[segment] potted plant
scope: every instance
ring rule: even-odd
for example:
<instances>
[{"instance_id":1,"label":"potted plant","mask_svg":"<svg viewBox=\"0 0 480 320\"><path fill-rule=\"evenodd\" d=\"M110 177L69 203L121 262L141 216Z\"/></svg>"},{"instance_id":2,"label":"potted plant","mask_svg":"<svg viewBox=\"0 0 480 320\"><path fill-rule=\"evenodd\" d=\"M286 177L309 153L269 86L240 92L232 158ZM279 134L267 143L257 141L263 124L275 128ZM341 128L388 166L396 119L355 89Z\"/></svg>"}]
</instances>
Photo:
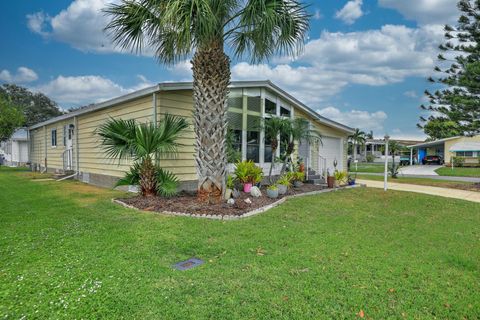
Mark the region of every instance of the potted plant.
<instances>
[{"instance_id":1,"label":"potted plant","mask_svg":"<svg viewBox=\"0 0 480 320\"><path fill-rule=\"evenodd\" d=\"M234 177L232 175L228 175L227 178L226 182L225 199L226 200L230 199L232 197L235 181Z\"/></svg>"},{"instance_id":2,"label":"potted plant","mask_svg":"<svg viewBox=\"0 0 480 320\"><path fill-rule=\"evenodd\" d=\"M268 197L273 199L278 198L279 194L279 191L277 185L274 184L267 187L267 195Z\"/></svg>"},{"instance_id":3,"label":"potted plant","mask_svg":"<svg viewBox=\"0 0 480 320\"><path fill-rule=\"evenodd\" d=\"M352 186L356 184L356 174L355 172L355 176L353 176L349 174L348 177L348 185Z\"/></svg>"},{"instance_id":4,"label":"potted plant","mask_svg":"<svg viewBox=\"0 0 480 320\"><path fill-rule=\"evenodd\" d=\"M328 188L334 188L335 184L335 176L331 175L330 170L327 170L327 184Z\"/></svg>"},{"instance_id":5,"label":"potted plant","mask_svg":"<svg viewBox=\"0 0 480 320\"><path fill-rule=\"evenodd\" d=\"M347 176L348 176L346 172L344 171L335 171L334 175L335 177L335 187L340 187L338 186L346 184L347 180Z\"/></svg>"},{"instance_id":6,"label":"potted plant","mask_svg":"<svg viewBox=\"0 0 480 320\"><path fill-rule=\"evenodd\" d=\"M286 193L289 187L291 187L291 180L289 176L287 175L283 175L277 180L277 184L278 190L279 195L282 195Z\"/></svg>"},{"instance_id":7,"label":"potted plant","mask_svg":"<svg viewBox=\"0 0 480 320\"><path fill-rule=\"evenodd\" d=\"M292 172L291 175L291 179L293 182L294 187L298 188L302 186L305 178L305 176L304 172Z\"/></svg>"},{"instance_id":8,"label":"potted plant","mask_svg":"<svg viewBox=\"0 0 480 320\"><path fill-rule=\"evenodd\" d=\"M300 158L297 163L298 165L298 172L300 172L304 173L305 171L305 165L303 161L304 160Z\"/></svg>"},{"instance_id":9,"label":"potted plant","mask_svg":"<svg viewBox=\"0 0 480 320\"><path fill-rule=\"evenodd\" d=\"M263 178L263 172L261 168L255 165L254 161L249 160L249 161L236 162L234 174L237 178L243 185L243 190L246 194L250 192L253 185L261 182Z\"/></svg>"}]
</instances>

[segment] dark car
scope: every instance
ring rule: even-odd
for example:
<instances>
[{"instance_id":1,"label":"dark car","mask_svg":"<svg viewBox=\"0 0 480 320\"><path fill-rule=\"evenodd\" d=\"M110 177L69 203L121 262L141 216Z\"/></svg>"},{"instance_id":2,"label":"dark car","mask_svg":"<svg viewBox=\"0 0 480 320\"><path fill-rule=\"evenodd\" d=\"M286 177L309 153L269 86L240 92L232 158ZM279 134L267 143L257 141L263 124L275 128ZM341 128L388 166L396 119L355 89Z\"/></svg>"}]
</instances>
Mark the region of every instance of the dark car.
<instances>
[{"instance_id":1,"label":"dark car","mask_svg":"<svg viewBox=\"0 0 480 320\"><path fill-rule=\"evenodd\" d=\"M441 156L435 155L429 155L431 156L427 156L422 160L422 164L424 165L429 164L435 164L442 165L443 163L443 159Z\"/></svg>"}]
</instances>

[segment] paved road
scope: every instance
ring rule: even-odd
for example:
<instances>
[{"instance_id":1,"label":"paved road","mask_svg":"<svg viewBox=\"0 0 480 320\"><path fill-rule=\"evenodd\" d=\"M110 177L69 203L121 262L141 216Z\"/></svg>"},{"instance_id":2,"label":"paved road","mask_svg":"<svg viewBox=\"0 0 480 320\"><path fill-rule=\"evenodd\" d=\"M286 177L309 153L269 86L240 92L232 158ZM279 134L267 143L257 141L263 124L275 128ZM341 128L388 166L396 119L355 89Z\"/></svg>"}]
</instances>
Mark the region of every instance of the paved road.
<instances>
[{"instance_id":1,"label":"paved road","mask_svg":"<svg viewBox=\"0 0 480 320\"><path fill-rule=\"evenodd\" d=\"M444 197L459 199L474 202L480 203L480 192L469 191L447 188L434 187L400 183L396 183L388 182L388 188L392 190L411 192L426 194ZM383 189L384 185L382 181L362 180L357 180L359 184L364 184L368 187L379 188Z\"/></svg>"},{"instance_id":2,"label":"paved road","mask_svg":"<svg viewBox=\"0 0 480 320\"><path fill-rule=\"evenodd\" d=\"M450 176L428 175L411 175L399 174L399 177L412 178L423 178L437 180L456 181L465 182L480 183L480 178L476 177L460 177ZM383 176L383 173L366 173L358 172L358 174L365 175Z\"/></svg>"}]
</instances>

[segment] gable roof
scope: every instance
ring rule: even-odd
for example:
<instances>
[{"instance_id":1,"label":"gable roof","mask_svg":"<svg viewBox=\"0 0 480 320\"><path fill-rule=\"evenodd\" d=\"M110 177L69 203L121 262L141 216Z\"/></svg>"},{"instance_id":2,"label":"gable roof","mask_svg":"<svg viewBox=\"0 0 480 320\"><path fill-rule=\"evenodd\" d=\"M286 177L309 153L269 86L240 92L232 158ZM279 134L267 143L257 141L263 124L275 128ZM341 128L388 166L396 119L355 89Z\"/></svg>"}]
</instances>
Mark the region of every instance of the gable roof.
<instances>
[{"instance_id":1,"label":"gable roof","mask_svg":"<svg viewBox=\"0 0 480 320\"><path fill-rule=\"evenodd\" d=\"M193 82L165 82L143 89L128 94L86 107L48 120L31 126L30 130L38 128L59 121L69 119L74 117L110 107L121 103L130 101L138 98L145 97L157 92L181 90L193 90ZM251 88L260 87L268 89L275 93L309 115L320 123L343 131L350 134L354 132L353 128L347 126L322 116L285 91L268 80L263 81L232 81L229 88Z\"/></svg>"}]
</instances>

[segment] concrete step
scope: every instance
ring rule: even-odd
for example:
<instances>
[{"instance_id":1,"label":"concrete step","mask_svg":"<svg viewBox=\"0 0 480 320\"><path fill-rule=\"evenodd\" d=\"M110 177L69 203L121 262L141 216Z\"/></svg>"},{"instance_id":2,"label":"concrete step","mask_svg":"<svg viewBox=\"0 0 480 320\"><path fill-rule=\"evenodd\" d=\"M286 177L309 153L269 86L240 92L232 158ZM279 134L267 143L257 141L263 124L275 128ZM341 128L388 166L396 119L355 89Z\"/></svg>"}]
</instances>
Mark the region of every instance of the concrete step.
<instances>
[{"instance_id":1,"label":"concrete step","mask_svg":"<svg viewBox=\"0 0 480 320\"><path fill-rule=\"evenodd\" d=\"M326 184L324 179L311 179L307 180L307 183L310 183L316 185L326 185L324 186L328 185Z\"/></svg>"}]
</instances>

